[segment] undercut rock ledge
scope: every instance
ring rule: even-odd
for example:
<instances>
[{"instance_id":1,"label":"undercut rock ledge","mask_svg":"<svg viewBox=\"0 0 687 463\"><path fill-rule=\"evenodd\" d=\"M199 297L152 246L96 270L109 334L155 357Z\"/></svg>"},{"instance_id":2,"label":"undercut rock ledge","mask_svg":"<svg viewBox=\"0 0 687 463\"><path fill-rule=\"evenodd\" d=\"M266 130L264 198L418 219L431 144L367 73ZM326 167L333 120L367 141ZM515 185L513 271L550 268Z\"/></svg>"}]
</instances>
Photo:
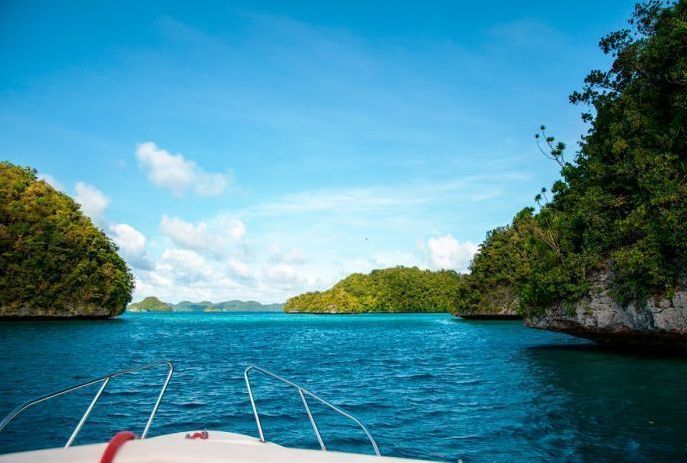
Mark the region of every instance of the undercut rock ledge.
<instances>
[{"instance_id":1,"label":"undercut rock ledge","mask_svg":"<svg viewBox=\"0 0 687 463\"><path fill-rule=\"evenodd\" d=\"M612 298L609 292L611 276L608 272L596 274L590 296L571 307L556 306L548 310L544 316L525 317L525 325L534 328L561 332L593 340L601 344L623 347L652 350L663 350L687 353L687 285L683 284L672 298L654 299L648 301L646 305L631 304L624 308Z\"/></svg>"}]
</instances>

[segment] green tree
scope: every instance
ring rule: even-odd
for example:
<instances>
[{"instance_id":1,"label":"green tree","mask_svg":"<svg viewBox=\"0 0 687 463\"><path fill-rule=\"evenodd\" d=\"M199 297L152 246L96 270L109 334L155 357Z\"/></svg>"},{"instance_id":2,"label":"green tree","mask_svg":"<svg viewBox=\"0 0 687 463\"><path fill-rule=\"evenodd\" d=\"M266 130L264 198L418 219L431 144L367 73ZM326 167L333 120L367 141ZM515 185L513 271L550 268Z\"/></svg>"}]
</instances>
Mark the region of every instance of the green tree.
<instances>
[{"instance_id":1,"label":"green tree","mask_svg":"<svg viewBox=\"0 0 687 463\"><path fill-rule=\"evenodd\" d=\"M421 270L416 267L395 267L386 269L374 270L368 275L355 273L335 284L331 289L321 292L310 292L291 298L286 302L284 310L288 312L321 312L344 313L379 312L454 312L458 303L461 276L453 271L437 271Z\"/></svg>"},{"instance_id":2,"label":"green tree","mask_svg":"<svg viewBox=\"0 0 687 463\"><path fill-rule=\"evenodd\" d=\"M127 310L134 311L139 311L143 312L154 311L172 311L172 306L169 304L164 302L153 296L149 296L137 303L130 304ZM214 307L210 306L212 305L205 307L204 311L209 311L207 310ZM218 309L217 311L222 311Z\"/></svg>"},{"instance_id":3,"label":"green tree","mask_svg":"<svg viewBox=\"0 0 687 463\"><path fill-rule=\"evenodd\" d=\"M571 103L588 105L591 111L583 113L583 119L591 123L573 163L562 162L562 180L554 184L552 201L542 208L539 220L561 244L558 270L549 264L543 273L561 273L558 287L546 289L533 280L527 300L536 306L543 306L557 300L573 300L578 297L590 273L602 269L612 271L614 296L621 302L646 301L651 295L664 295L675 290L684 278L687 260L687 4L684 0L668 6L657 0L637 5L629 28L605 36L600 42L601 50L615 58L608 71L593 70L587 77L583 89L570 95ZM550 152L554 158L561 159L563 150Z\"/></svg>"},{"instance_id":4,"label":"green tree","mask_svg":"<svg viewBox=\"0 0 687 463\"><path fill-rule=\"evenodd\" d=\"M133 278L126 264L117 253L117 246L81 212L77 203L45 182L37 179L35 170L16 166L6 162L0 162L0 316L112 316L121 314L130 300L133 287Z\"/></svg>"},{"instance_id":5,"label":"green tree","mask_svg":"<svg viewBox=\"0 0 687 463\"><path fill-rule=\"evenodd\" d=\"M531 254L541 242L542 230L535 218L533 208L525 208L517 214L510 225L494 229L488 232L485 240L480 246L470 265L470 273L463 278L458 306L458 313L472 313L495 314L501 313L514 314L519 307L519 291L524 282L531 278L532 264Z\"/></svg>"},{"instance_id":6,"label":"green tree","mask_svg":"<svg viewBox=\"0 0 687 463\"><path fill-rule=\"evenodd\" d=\"M566 146L548 134L543 126L536 138L543 153L561 166L561 179L554 184L549 194L545 189L535 198L539 212L526 209L518 214L511 225L491 231L472 263L470 276L465 279L461 294L461 311L492 310L499 298L516 297L521 311L527 314L539 312L556 304L573 304L589 292L591 276L596 272L609 272L612 277L612 293L620 303L645 302L649 297L669 295L684 283L687 276L687 1L683 0L667 5L653 0L636 6L628 28L604 36L599 43L602 51L614 58L608 71L594 70L586 77L583 89L570 95L571 103L588 105L589 110L581 115L591 126L581 140L579 150L571 161L566 159Z\"/></svg>"}]
</instances>

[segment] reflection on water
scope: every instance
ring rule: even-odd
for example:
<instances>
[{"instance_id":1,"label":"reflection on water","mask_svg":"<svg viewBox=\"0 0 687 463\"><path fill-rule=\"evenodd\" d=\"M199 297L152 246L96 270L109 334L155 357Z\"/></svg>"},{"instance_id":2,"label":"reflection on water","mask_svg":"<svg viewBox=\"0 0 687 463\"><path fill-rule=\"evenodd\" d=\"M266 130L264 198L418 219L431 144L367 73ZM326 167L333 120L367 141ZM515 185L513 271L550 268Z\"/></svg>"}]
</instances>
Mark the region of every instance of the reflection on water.
<instances>
[{"instance_id":1,"label":"reflection on water","mask_svg":"<svg viewBox=\"0 0 687 463\"><path fill-rule=\"evenodd\" d=\"M130 314L114 322L0 323L0 414L29 397L114 370L166 358L174 362L177 371L151 430L151 435L204 427L255 435L256 431L242 377L243 369L250 364L259 364L306 386L361 418L376 437L384 454L437 460L473 462L540 461L687 461L687 360L665 359L599 350L587 342L562 335L526 329L518 322L455 321L446 315L391 315L323 316L271 314ZM79 438L79 443L102 441L123 428L141 433L165 371L114 380ZM41 405L0 434L0 451L63 445L95 389ZM289 389L256 375L254 384L267 438L282 444L314 448L318 447L298 396ZM312 404L328 448L371 452L360 431L326 408Z\"/></svg>"}]
</instances>

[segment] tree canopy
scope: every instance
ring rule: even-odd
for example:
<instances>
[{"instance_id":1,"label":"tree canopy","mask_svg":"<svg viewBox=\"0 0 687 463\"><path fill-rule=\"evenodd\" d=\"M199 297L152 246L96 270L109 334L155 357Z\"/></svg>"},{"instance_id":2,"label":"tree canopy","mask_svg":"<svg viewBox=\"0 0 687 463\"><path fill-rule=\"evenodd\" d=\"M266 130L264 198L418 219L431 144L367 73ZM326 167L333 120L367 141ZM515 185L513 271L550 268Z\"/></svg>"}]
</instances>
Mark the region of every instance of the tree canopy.
<instances>
[{"instance_id":1,"label":"tree canopy","mask_svg":"<svg viewBox=\"0 0 687 463\"><path fill-rule=\"evenodd\" d=\"M458 301L461 277L457 272L444 270L440 271L421 270L416 267L398 267L376 270L368 274L355 273L340 281L327 291L306 293L289 299L283 309L288 312L356 313L369 312L450 312L455 311Z\"/></svg>"},{"instance_id":2,"label":"tree canopy","mask_svg":"<svg viewBox=\"0 0 687 463\"><path fill-rule=\"evenodd\" d=\"M111 316L121 314L130 300L133 287L133 277L124 261L117 253L117 246L81 212L77 203L45 182L37 178L35 170L16 166L7 162L0 162L0 316Z\"/></svg>"},{"instance_id":3,"label":"tree canopy","mask_svg":"<svg viewBox=\"0 0 687 463\"><path fill-rule=\"evenodd\" d=\"M128 310L136 312L161 311L172 311L172 306L169 304L164 302L153 296L149 296L137 303L133 303L129 305Z\"/></svg>"},{"instance_id":4,"label":"tree canopy","mask_svg":"<svg viewBox=\"0 0 687 463\"><path fill-rule=\"evenodd\" d=\"M602 271L612 274L612 294L622 305L631 302L645 303L651 296L668 296L683 284L687 275L687 0L667 5L659 1L650 1L636 6L628 28L601 38L600 49L614 58L610 70L592 70L586 78L584 87L570 96L571 103L586 105L588 109L581 117L591 125L573 159L566 160L566 147L548 134L543 126L537 138L543 153L561 165L561 179L554 184L549 195L545 189L535 198L540 210L518 215L511 226L491 231L474 261L467 298L476 305L498 286L510 286L522 310L539 311L558 303L574 303L588 292L592 273Z\"/></svg>"}]
</instances>

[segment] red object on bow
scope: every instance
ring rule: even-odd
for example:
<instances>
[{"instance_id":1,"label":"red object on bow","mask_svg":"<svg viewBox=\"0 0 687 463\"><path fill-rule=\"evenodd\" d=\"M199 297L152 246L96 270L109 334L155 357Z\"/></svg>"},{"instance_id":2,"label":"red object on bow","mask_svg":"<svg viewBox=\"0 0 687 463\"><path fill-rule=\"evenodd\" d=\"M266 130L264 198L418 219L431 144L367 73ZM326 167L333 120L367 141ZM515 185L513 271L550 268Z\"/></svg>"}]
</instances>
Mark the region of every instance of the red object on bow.
<instances>
[{"instance_id":1,"label":"red object on bow","mask_svg":"<svg viewBox=\"0 0 687 463\"><path fill-rule=\"evenodd\" d=\"M121 431L116 434L109 442L101 458L100 463L112 463L116 454L120 448L123 444L130 440L136 439L136 435L128 431Z\"/></svg>"},{"instance_id":2,"label":"red object on bow","mask_svg":"<svg viewBox=\"0 0 687 463\"><path fill-rule=\"evenodd\" d=\"M200 432L196 432L192 434L187 434L186 437L188 439L200 439L207 440L209 436L208 432L204 430L205 431Z\"/></svg>"}]
</instances>

